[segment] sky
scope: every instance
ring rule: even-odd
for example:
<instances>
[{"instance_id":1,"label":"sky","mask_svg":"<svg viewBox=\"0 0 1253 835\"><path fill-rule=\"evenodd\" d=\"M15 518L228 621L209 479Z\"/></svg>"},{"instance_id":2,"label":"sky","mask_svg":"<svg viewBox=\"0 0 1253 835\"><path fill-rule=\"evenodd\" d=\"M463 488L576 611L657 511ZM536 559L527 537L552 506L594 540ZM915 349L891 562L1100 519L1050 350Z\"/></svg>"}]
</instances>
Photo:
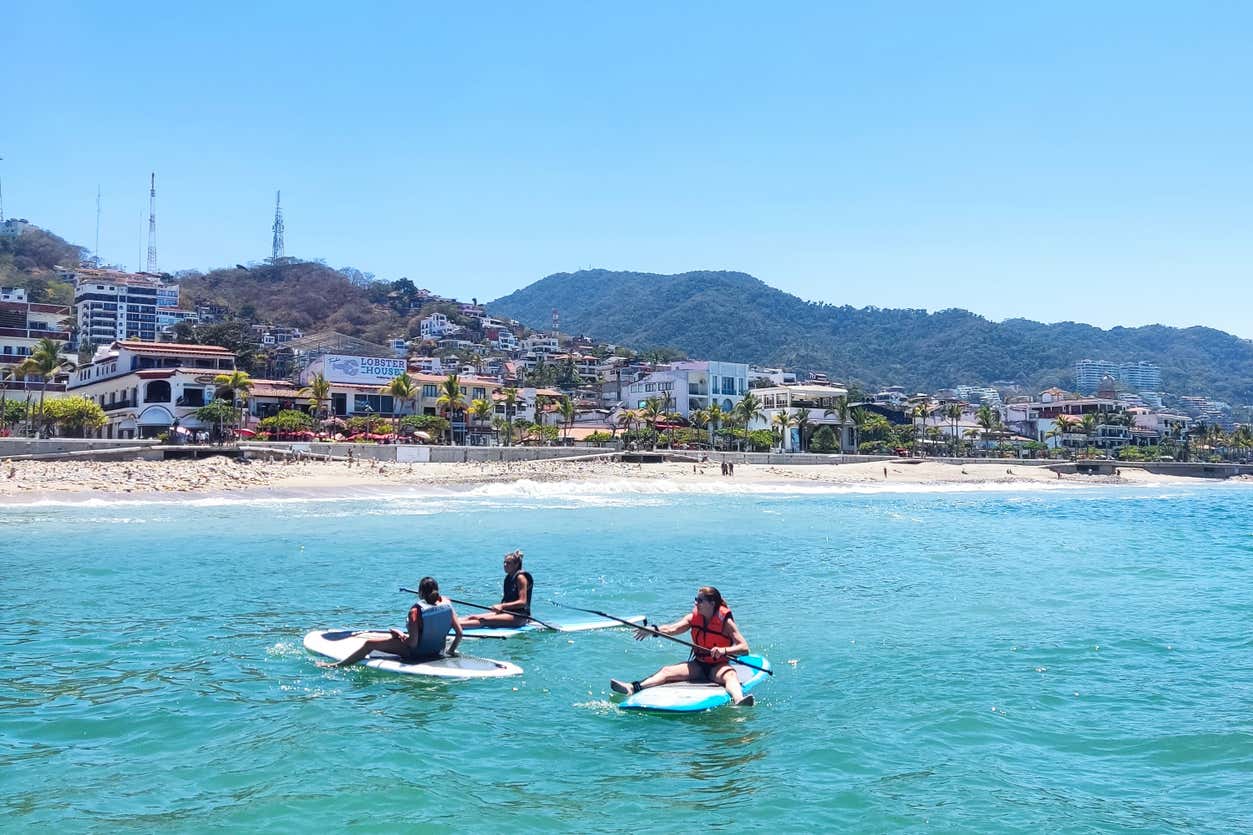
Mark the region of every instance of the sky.
<instances>
[{"instance_id":1,"label":"sky","mask_svg":"<svg viewBox=\"0 0 1253 835\"><path fill-rule=\"evenodd\" d=\"M1253 87L1253 4L1235 2L977 3L368 3L115 4L46 2L6 6L0 40L5 94L0 109L0 176L6 217L23 217L89 248L95 247L97 188L101 194L99 254L105 261L136 269L146 248L148 176L156 171L159 268L165 271L229 266L269 257L275 192L282 189L287 254L360 269L460 298L496 299L550 274L591 267L669 273L698 269L740 270L805 299L860 307L965 308L995 320L1016 317L1100 325L1206 325L1253 339Z\"/></svg>"}]
</instances>

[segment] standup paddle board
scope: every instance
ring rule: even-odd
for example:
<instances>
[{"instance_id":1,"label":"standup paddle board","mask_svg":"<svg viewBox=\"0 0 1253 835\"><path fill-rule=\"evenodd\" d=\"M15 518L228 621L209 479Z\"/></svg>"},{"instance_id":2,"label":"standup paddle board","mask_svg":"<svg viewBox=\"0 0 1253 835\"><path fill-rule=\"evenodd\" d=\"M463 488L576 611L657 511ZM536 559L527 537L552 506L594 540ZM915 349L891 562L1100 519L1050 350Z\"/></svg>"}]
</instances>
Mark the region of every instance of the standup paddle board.
<instances>
[{"instance_id":1,"label":"standup paddle board","mask_svg":"<svg viewBox=\"0 0 1253 835\"><path fill-rule=\"evenodd\" d=\"M554 627L556 632L569 633L614 628L622 628L623 624L613 620L603 619L558 619L545 617L544 621ZM463 629L464 637L493 638L507 638L526 633L554 631L533 622L528 622L521 626L515 627L475 627ZM623 618L636 625L645 625L647 620L645 615Z\"/></svg>"},{"instance_id":2,"label":"standup paddle board","mask_svg":"<svg viewBox=\"0 0 1253 835\"><path fill-rule=\"evenodd\" d=\"M729 704L730 696L722 685L708 682L675 682L647 688L627 697L619 706L624 709L645 710L664 712L699 712ZM739 678L743 692L747 694L768 677L767 673L743 666L732 664ZM767 659L756 655L738 656L742 660L768 670L773 669Z\"/></svg>"},{"instance_id":3,"label":"standup paddle board","mask_svg":"<svg viewBox=\"0 0 1253 835\"><path fill-rule=\"evenodd\" d=\"M489 678L513 676L523 674L522 668L508 662L472 656L443 657L415 663L406 663L395 655L375 651L356 665L392 673L445 678ZM387 637L387 632L342 630L314 630L304 636L303 645L310 651L338 661L346 658L360 647L362 640L369 637Z\"/></svg>"}]
</instances>

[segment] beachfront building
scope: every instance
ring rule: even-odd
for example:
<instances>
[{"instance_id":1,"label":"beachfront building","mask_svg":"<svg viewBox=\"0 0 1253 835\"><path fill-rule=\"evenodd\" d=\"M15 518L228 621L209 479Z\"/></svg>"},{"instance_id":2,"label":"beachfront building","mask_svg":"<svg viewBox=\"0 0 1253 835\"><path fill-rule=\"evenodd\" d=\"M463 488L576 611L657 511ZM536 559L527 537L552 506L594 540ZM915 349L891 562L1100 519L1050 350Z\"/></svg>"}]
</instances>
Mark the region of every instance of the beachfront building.
<instances>
[{"instance_id":1,"label":"beachfront building","mask_svg":"<svg viewBox=\"0 0 1253 835\"><path fill-rule=\"evenodd\" d=\"M0 376L27 358L40 339L48 338L61 343L69 342L70 334L66 328L71 309L67 306L29 303L25 288L3 288L0 292ZM9 382L9 390L23 390L29 381L38 387L42 387L42 380Z\"/></svg>"},{"instance_id":2,"label":"beachfront building","mask_svg":"<svg viewBox=\"0 0 1253 835\"><path fill-rule=\"evenodd\" d=\"M841 451L849 448L852 442L849 427L841 423L837 409L849 394L845 388L823 383L805 382L760 388L752 390L760 402L762 414L746 427L751 431L763 429L775 430L778 426L779 416L785 416L789 424L781 439L781 452L803 452L799 426L793 425L798 412L804 411L810 428L807 433L808 438L822 426L831 426L837 435Z\"/></svg>"},{"instance_id":3,"label":"beachfront building","mask_svg":"<svg viewBox=\"0 0 1253 835\"><path fill-rule=\"evenodd\" d=\"M149 342L156 340L158 293L166 289L159 276L142 273L133 274L112 270L79 268L60 272L61 277L74 283L75 289L74 305L79 347L106 345L118 340L131 339Z\"/></svg>"},{"instance_id":4,"label":"beachfront building","mask_svg":"<svg viewBox=\"0 0 1253 835\"><path fill-rule=\"evenodd\" d=\"M716 403L725 413L731 411L748 390L748 364L701 360L675 362L622 385L620 399L629 409L638 409L654 398L663 402L665 411L679 414L686 418L695 410L708 408Z\"/></svg>"},{"instance_id":5,"label":"beachfront building","mask_svg":"<svg viewBox=\"0 0 1253 835\"><path fill-rule=\"evenodd\" d=\"M91 360L70 373L66 389L66 396L82 396L96 401L106 414L107 422L95 435L100 438L153 438L170 431L176 424L190 430L205 428L194 416L195 411L213 400L216 387L213 379L220 374L230 374L235 368L235 355L226 348L214 346L146 342L135 340L118 340L98 348Z\"/></svg>"},{"instance_id":6,"label":"beachfront building","mask_svg":"<svg viewBox=\"0 0 1253 835\"><path fill-rule=\"evenodd\" d=\"M444 313L435 312L420 321L420 335L423 340L438 340L444 337L454 335L463 331L461 326L451 322Z\"/></svg>"}]
</instances>

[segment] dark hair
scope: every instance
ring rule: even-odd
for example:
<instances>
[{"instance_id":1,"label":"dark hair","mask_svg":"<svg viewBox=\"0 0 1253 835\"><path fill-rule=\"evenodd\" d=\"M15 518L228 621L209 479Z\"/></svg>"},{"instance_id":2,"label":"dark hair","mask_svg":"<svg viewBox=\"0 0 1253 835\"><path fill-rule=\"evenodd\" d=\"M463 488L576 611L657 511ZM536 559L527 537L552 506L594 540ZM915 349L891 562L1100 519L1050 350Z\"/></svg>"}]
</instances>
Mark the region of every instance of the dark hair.
<instances>
[{"instance_id":1,"label":"dark hair","mask_svg":"<svg viewBox=\"0 0 1253 835\"><path fill-rule=\"evenodd\" d=\"M698 589L698 595L705 597L713 601L716 609L723 606L730 608L717 588L710 586L703 586Z\"/></svg>"},{"instance_id":2,"label":"dark hair","mask_svg":"<svg viewBox=\"0 0 1253 835\"><path fill-rule=\"evenodd\" d=\"M523 552L519 549L508 553L504 556L506 560L515 560L518 565L521 566L523 559Z\"/></svg>"},{"instance_id":3,"label":"dark hair","mask_svg":"<svg viewBox=\"0 0 1253 835\"><path fill-rule=\"evenodd\" d=\"M418 588L419 596L426 602L431 605L435 605L439 602L440 598L438 583L434 578L428 576L421 579Z\"/></svg>"}]
</instances>

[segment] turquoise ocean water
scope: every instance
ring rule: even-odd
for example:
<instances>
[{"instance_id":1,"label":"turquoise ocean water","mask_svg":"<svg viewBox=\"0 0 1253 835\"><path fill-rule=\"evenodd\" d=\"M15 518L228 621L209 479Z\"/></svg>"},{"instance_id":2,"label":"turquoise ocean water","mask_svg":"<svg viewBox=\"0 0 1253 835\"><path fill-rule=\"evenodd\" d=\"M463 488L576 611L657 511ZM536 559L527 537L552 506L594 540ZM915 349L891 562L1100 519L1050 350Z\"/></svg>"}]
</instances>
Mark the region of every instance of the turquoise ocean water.
<instances>
[{"instance_id":1,"label":"turquoise ocean water","mask_svg":"<svg viewBox=\"0 0 1253 835\"><path fill-rule=\"evenodd\" d=\"M828 492L680 493L650 485L520 485L448 493L332 500L221 500L0 506L0 582L6 662L0 669L0 827L13 831L395 830L446 827L469 831L738 828L790 831L1253 831L1253 490L1248 485L1004 492ZM771 658L779 674L759 690L757 707L683 717L620 713L608 696L609 676L636 678L685 655L681 647L655 640L637 644L621 631L468 642L467 651L511 660L526 668L521 678L450 683L315 667L299 640L312 627L400 625L410 599L396 590L432 573L452 597L491 602L499 595L501 554L521 547L537 580L537 615L557 614L546 599L669 621L685 613L699 584L720 586L753 648Z\"/></svg>"}]
</instances>

